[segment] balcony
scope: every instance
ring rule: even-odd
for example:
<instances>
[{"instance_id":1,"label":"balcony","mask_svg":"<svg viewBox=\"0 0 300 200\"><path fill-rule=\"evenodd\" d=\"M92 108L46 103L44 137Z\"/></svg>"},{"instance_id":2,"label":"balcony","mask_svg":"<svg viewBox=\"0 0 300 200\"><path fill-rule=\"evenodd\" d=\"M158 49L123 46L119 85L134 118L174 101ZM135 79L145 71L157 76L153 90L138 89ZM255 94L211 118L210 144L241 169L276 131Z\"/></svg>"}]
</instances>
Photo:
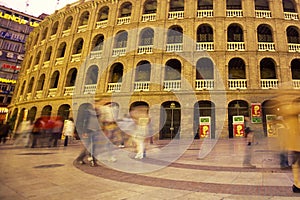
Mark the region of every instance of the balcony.
<instances>
[{"instance_id":1,"label":"balcony","mask_svg":"<svg viewBox=\"0 0 300 200\"><path fill-rule=\"evenodd\" d=\"M70 35L71 31L71 29L66 30L62 31L62 37L65 37Z\"/></svg>"},{"instance_id":2,"label":"balcony","mask_svg":"<svg viewBox=\"0 0 300 200\"><path fill-rule=\"evenodd\" d=\"M166 47L166 51L169 52L182 52L183 50L183 44L181 43L175 43L173 44L167 44Z\"/></svg>"},{"instance_id":3,"label":"balcony","mask_svg":"<svg viewBox=\"0 0 300 200\"><path fill-rule=\"evenodd\" d=\"M175 11L173 12L169 12L168 15L168 19L183 19L184 17L184 11Z\"/></svg>"},{"instance_id":4,"label":"balcony","mask_svg":"<svg viewBox=\"0 0 300 200\"><path fill-rule=\"evenodd\" d=\"M299 20L299 16L298 13L290 12L284 12L284 19L289 20Z\"/></svg>"},{"instance_id":5,"label":"balcony","mask_svg":"<svg viewBox=\"0 0 300 200\"><path fill-rule=\"evenodd\" d=\"M128 24L130 23L130 18L132 17L128 16L130 17L122 17L117 19L117 25Z\"/></svg>"},{"instance_id":6,"label":"balcony","mask_svg":"<svg viewBox=\"0 0 300 200\"><path fill-rule=\"evenodd\" d=\"M164 81L163 85L163 89L166 91L176 90L180 90L181 88L181 80L171 80L169 81Z\"/></svg>"},{"instance_id":7,"label":"balcony","mask_svg":"<svg viewBox=\"0 0 300 200\"><path fill-rule=\"evenodd\" d=\"M122 56L124 56L126 53L126 47L124 48L114 48L112 54L113 57Z\"/></svg>"},{"instance_id":8,"label":"balcony","mask_svg":"<svg viewBox=\"0 0 300 200\"><path fill-rule=\"evenodd\" d=\"M214 15L213 10L197 10L197 18L198 18L213 17Z\"/></svg>"},{"instance_id":9,"label":"balcony","mask_svg":"<svg viewBox=\"0 0 300 200\"><path fill-rule=\"evenodd\" d=\"M278 79L261 79L261 88L264 89L277 89L278 87Z\"/></svg>"},{"instance_id":10,"label":"balcony","mask_svg":"<svg viewBox=\"0 0 300 200\"><path fill-rule=\"evenodd\" d=\"M108 23L108 20L102 20L104 21L100 21L96 22L96 29L103 28L107 27Z\"/></svg>"},{"instance_id":11,"label":"balcony","mask_svg":"<svg viewBox=\"0 0 300 200\"><path fill-rule=\"evenodd\" d=\"M57 88L50 88L48 92L48 97L55 97L57 92Z\"/></svg>"},{"instance_id":12,"label":"balcony","mask_svg":"<svg viewBox=\"0 0 300 200\"><path fill-rule=\"evenodd\" d=\"M41 99L42 98L43 90L38 90L40 91L36 91L35 99L36 98L37 99Z\"/></svg>"},{"instance_id":13,"label":"balcony","mask_svg":"<svg viewBox=\"0 0 300 200\"><path fill-rule=\"evenodd\" d=\"M197 42L196 45L196 51L214 51L214 42Z\"/></svg>"},{"instance_id":14,"label":"balcony","mask_svg":"<svg viewBox=\"0 0 300 200\"><path fill-rule=\"evenodd\" d=\"M122 83L108 83L108 87L107 92L120 92L121 91L121 87Z\"/></svg>"},{"instance_id":15,"label":"balcony","mask_svg":"<svg viewBox=\"0 0 300 200\"><path fill-rule=\"evenodd\" d=\"M245 51L245 43L243 42L227 42L227 50L230 51Z\"/></svg>"},{"instance_id":16,"label":"balcony","mask_svg":"<svg viewBox=\"0 0 300 200\"><path fill-rule=\"evenodd\" d=\"M91 51L90 55L90 59L95 59L103 57L102 56L103 51L101 50L97 50L99 51Z\"/></svg>"},{"instance_id":17,"label":"balcony","mask_svg":"<svg viewBox=\"0 0 300 200\"><path fill-rule=\"evenodd\" d=\"M226 10L226 16L229 17L243 17L243 11L241 10Z\"/></svg>"},{"instance_id":18,"label":"balcony","mask_svg":"<svg viewBox=\"0 0 300 200\"><path fill-rule=\"evenodd\" d=\"M288 44L289 52L299 52L300 54L300 44L294 44L290 43Z\"/></svg>"},{"instance_id":19,"label":"balcony","mask_svg":"<svg viewBox=\"0 0 300 200\"><path fill-rule=\"evenodd\" d=\"M267 10L255 10L255 14L256 18L271 18L272 16L271 15L271 11Z\"/></svg>"},{"instance_id":20,"label":"balcony","mask_svg":"<svg viewBox=\"0 0 300 200\"><path fill-rule=\"evenodd\" d=\"M295 89L300 89L300 80L292 80L294 90Z\"/></svg>"},{"instance_id":21,"label":"balcony","mask_svg":"<svg viewBox=\"0 0 300 200\"><path fill-rule=\"evenodd\" d=\"M33 71L37 71L39 67L39 65L37 64L33 66Z\"/></svg>"},{"instance_id":22,"label":"balcony","mask_svg":"<svg viewBox=\"0 0 300 200\"><path fill-rule=\"evenodd\" d=\"M54 40L56 38L56 34L50 36L50 40Z\"/></svg>"},{"instance_id":23,"label":"balcony","mask_svg":"<svg viewBox=\"0 0 300 200\"><path fill-rule=\"evenodd\" d=\"M70 87L65 87L64 90L64 96L72 96L73 95L75 90L75 86L68 86Z\"/></svg>"},{"instance_id":24,"label":"balcony","mask_svg":"<svg viewBox=\"0 0 300 200\"><path fill-rule=\"evenodd\" d=\"M84 94L95 94L97 86L97 84L88 84L90 85L85 85L84 88Z\"/></svg>"},{"instance_id":25,"label":"balcony","mask_svg":"<svg viewBox=\"0 0 300 200\"><path fill-rule=\"evenodd\" d=\"M198 90L212 90L214 87L214 80L196 80L195 83L195 89Z\"/></svg>"},{"instance_id":26,"label":"balcony","mask_svg":"<svg viewBox=\"0 0 300 200\"><path fill-rule=\"evenodd\" d=\"M65 57L59 57L61 58L56 58L55 63L55 65L59 65L63 64L64 58Z\"/></svg>"},{"instance_id":27,"label":"balcony","mask_svg":"<svg viewBox=\"0 0 300 200\"><path fill-rule=\"evenodd\" d=\"M44 61L42 65L42 68L46 68L49 67L50 63L50 60L46 61Z\"/></svg>"},{"instance_id":28,"label":"balcony","mask_svg":"<svg viewBox=\"0 0 300 200\"><path fill-rule=\"evenodd\" d=\"M19 100L17 101L22 102L24 100L23 97L23 95L20 95L19 98Z\"/></svg>"},{"instance_id":29,"label":"balcony","mask_svg":"<svg viewBox=\"0 0 300 200\"><path fill-rule=\"evenodd\" d=\"M156 13L153 13L149 14L143 14L142 17L141 21L144 22L152 21L156 21Z\"/></svg>"},{"instance_id":30,"label":"balcony","mask_svg":"<svg viewBox=\"0 0 300 200\"><path fill-rule=\"evenodd\" d=\"M87 29L87 25L82 25L78 27L77 32L78 33L85 32Z\"/></svg>"},{"instance_id":31,"label":"balcony","mask_svg":"<svg viewBox=\"0 0 300 200\"><path fill-rule=\"evenodd\" d=\"M247 80L245 79L229 79L228 82L228 88L232 90L241 89L247 89Z\"/></svg>"},{"instance_id":32,"label":"balcony","mask_svg":"<svg viewBox=\"0 0 300 200\"><path fill-rule=\"evenodd\" d=\"M150 83L149 81L142 81L138 82L135 82L134 85L134 91L149 91L149 87Z\"/></svg>"},{"instance_id":33,"label":"balcony","mask_svg":"<svg viewBox=\"0 0 300 200\"><path fill-rule=\"evenodd\" d=\"M32 96L32 95L31 91L30 93L27 93L26 96L26 100L31 100Z\"/></svg>"},{"instance_id":34,"label":"balcony","mask_svg":"<svg viewBox=\"0 0 300 200\"><path fill-rule=\"evenodd\" d=\"M40 41L40 45L44 45L45 43L45 39L44 39Z\"/></svg>"},{"instance_id":35,"label":"balcony","mask_svg":"<svg viewBox=\"0 0 300 200\"><path fill-rule=\"evenodd\" d=\"M153 53L153 45L148 45L146 46L139 46L138 49L138 54L148 54Z\"/></svg>"},{"instance_id":36,"label":"balcony","mask_svg":"<svg viewBox=\"0 0 300 200\"><path fill-rule=\"evenodd\" d=\"M71 55L71 62L79 62L81 59L81 53L77 54L75 54Z\"/></svg>"},{"instance_id":37,"label":"balcony","mask_svg":"<svg viewBox=\"0 0 300 200\"><path fill-rule=\"evenodd\" d=\"M259 42L258 45L258 51L275 51L275 44L272 42L265 43L263 42Z\"/></svg>"}]
</instances>

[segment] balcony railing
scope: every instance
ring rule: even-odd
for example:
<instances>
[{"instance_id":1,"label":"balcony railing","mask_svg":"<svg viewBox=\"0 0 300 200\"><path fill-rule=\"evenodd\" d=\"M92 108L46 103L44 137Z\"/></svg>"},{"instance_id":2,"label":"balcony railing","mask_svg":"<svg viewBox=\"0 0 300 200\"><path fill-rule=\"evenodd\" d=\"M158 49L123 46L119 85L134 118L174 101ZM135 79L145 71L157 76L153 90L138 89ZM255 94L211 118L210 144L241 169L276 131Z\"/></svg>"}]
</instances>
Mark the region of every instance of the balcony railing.
<instances>
[{"instance_id":1,"label":"balcony railing","mask_svg":"<svg viewBox=\"0 0 300 200\"><path fill-rule=\"evenodd\" d=\"M39 65L37 64L33 66L33 71L39 70L38 69Z\"/></svg>"},{"instance_id":2,"label":"balcony railing","mask_svg":"<svg viewBox=\"0 0 300 200\"><path fill-rule=\"evenodd\" d=\"M153 13L149 14L143 14L142 16L142 20L140 21L144 22L151 21L155 21L156 19L156 13Z\"/></svg>"},{"instance_id":3,"label":"balcony railing","mask_svg":"<svg viewBox=\"0 0 300 200\"><path fill-rule=\"evenodd\" d=\"M56 58L55 63L55 65L59 65L63 64L64 58L65 57L59 57L61 58Z\"/></svg>"},{"instance_id":4,"label":"balcony railing","mask_svg":"<svg viewBox=\"0 0 300 200\"><path fill-rule=\"evenodd\" d=\"M117 19L117 25L128 24L130 23L130 18L132 17L129 16L127 17L122 17Z\"/></svg>"},{"instance_id":5,"label":"balcony railing","mask_svg":"<svg viewBox=\"0 0 300 200\"><path fill-rule=\"evenodd\" d=\"M100 21L96 22L96 29L103 28L107 26L108 24L108 20L102 20L104 21Z\"/></svg>"},{"instance_id":6,"label":"balcony railing","mask_svg":"<svg viewBox=\"0 0 300 200\"><path fill-rule=\"evenodd\" d=\"M164 81L163 85L163 89L166 91L175 90L180 90L181 88L181 80L173 80L171 81Z\"/></svg>"},{"instance_id":7,"label":"balcony railing","mask_svg":"<svg viewBox=\"0 0 300 200\"><path fill-rule=\"evenodd\" d=\"M71 62L79 62L81 59L81 53L77 54L75 54L71 55Z\"/></svg>"},{"instance_id":8,"label":"balcony railing","mask_svg":"<svg viewBox=\"0 0 300 200\"><path fill-rule=\"evenodd\" d=\"M258 45L258 50L261 51L275 51L275 44L272 42L267 43L259 42Z\"/></svg>"},{"instance_id":9,"label":"balcony railing","mask_svg":"<svg viewBox=\"0 0 300 200\"><path fill-rule=\"evenodd\" d=\"M64 37L70 35L71 31L71 29L66 30L62 31L62 37Z\"/></svg>"},{"instance_id":10,"label":"balcony railing","mask_svg":"<svg viewBox=\"0 0 300 200\"><path fill-rule=\"evenodd\" d=\"M84 94L95 94L97 86L97 84L88 84L90 85L85 85L84 88Z\"/></svg>"},{"instance_id":11,"label":"balcony railing","mask_svg":"<svg viewBox=\"0 0 300 200\"><path fill-rule=\"evenodd\" d=\"M40 45L44 45L45 43L45 39L44 39L40 41Z\"/></svg>"},{"instance_id":12,"label":"balcony railing","mask_svg":"<svg viewBox=\"0 0 300 200\"><path fill-rule=\"evenodd\" d=\"M183 44L181 43L175 43L173 44L167 44L166 47L166 51L169 52L182 52L183 50Z\"/></svg>"},{"instance_id":13,"label":"balcony railing","mask_svg":"<svg viewBox=\"0 0 300 200\"><path fill-rule=\"evenodd\" d=\"M295 89L300 89L300 80L292 80L294 90Z\"/></svg>"},{"instance_id":14,"label":"balcony railing","mask_svg":"<svg viewBox=\"0 0 300 200\"><path fill-rule=\"evenodd\" d=\"M256 18L271 18L272 16L271 15L271 11L267 10L255 10L255 14Z\"/></svg>"},{"instance_id":15,"label":"balcony railing","mask_svg":"<svg viewBox=\"0 0 300 200\"><path fill-rule=\"evenodd\" d=\"M300 44L293 44L289 43L288 45L289 49L289 52L300 52Z\"/></svg>"},{"instance_id":16,"label":"balcony railing","mask_svg":"<svg viewBox=\"0 0 300 200\"><path fill-rule=\"evenodd\" d=\"M247 80L245 79L231 79L229 80L228 81L228 88L231 89L247 89Z\"/></svg>"},{"instance_id":17,"label":"balcony railing","mask_svg":"<svg viewBox=\"0 0 300 200\"><path fill-rule=\"evenodd\" d=\"M26 96L26 100L31 100L32 96L32 93L27 93Z\"/></svg>"},{"instance_id":18,"label":"balcony railing","mask_svg":"<svg viewBox=\"0 0 300 200\"><path fill-rule=\"evenodd\" d=\"M278 87L278 79L261 79L261 88L264 89L269 89L273 88L277 89Z\"/></svg>"},{"instance_id":19,"label":"balcony railing","mask_svg":"<svg viewBox=\"0 0 300 200\"><path fill-rule=\"evenodd\" d=\"M184 17L184 11L175 11L173 12L169 12L168 15L168 19L183 19Z\"/></svg>"},{"instance_id":20,"label":"balcony railing","mask_svg":"<svg viewBox=\"0 0 300 200\"><path fill-rule=\"evenodd\" d=\"M139 46L138 49L138 54L144 54L144 53L148 54L153 53L153 45L148 45L146 46Z\"/></svg>"},{"instance_id":21,"label":"balcony railing","mask_svg":"<svg viewBox=\"0 0 300 200\"><path fill-rule=\"evenodd\" d=\"M36 91L36 93L35 98L38 99L42 98L43 90L40 90Z\"/></svg>"},{"instance_id":22,"label":"balcony railing","mask_svg":"<svg viewBox=\"0 0 300 200\"><path fill-rule=\"evenodd\" d=\"M50 36L50 40L54 40L56 38L56 34Z\"/></svg>"},{"instance_id":23,"label":"balcony railing","mask_svg":"<svg viewBox=\"0 0 300 200\"><path fill-rule=\"evenodd\" d=\"M68 86L70 87L65 87L64 90L64 96L72 96L73 95L75 90L75 86Z\"/></svg>"},{"instance_id":24,"label":"balcony railing","mask_svg":"<svg viewBox=\"0 0 300 200\"><path fill-rule=\"evenodd\" d=\"M138 82L135 82L134 85L134 91L149 91L149 87L150 83L149 81L142 81Z\"/></svg>"},{"instance_id":25,"label":"balcony railing","mask_svg":"<svg viewBox=\"0 0 300 200\"><path fill-rule=\"evenodd\" d=\"M87 25L82 25L78 27L77 32L78 33L85 32L87 29Z\"/></svg>"},{"instance_id":26,"label":"balcony railing","mask_svg":"<svg viewBox=\"0 0 300 200\"><path fill-rule=\"evenodd\" d=\"M197 17L200 18L209 17L213 17L214 15L213 10L197 10Z\"/></svg>"},{"instance_id":27,"label":"balcony railing","mask_svg":"<svg viewBox=\"0 0 300 200\"><path fill-rule=\"evenodd\" d=\"M50 63L50 60L46 61L44 61L42 67L43 68L45 68L49 67Z\"/></svg>"},{"instance_id":28,"label":"balcony railing","mask_svg":"<svg viewBox=\"0 0 300 200\"><path fill-rule=\"evenodd\" d=\"M91 51L90 55L90 59L95 59L103 57L102 56L103 51L101 50L97 50L99 51Z\"/></svg>"},{"instance_id":29,"label":"balcony railing","mask_svg":"<svg viewBox=\"0 0 300 200\"><path fill-rule=\"evenodd\" d=\"M299 20L299 16L298 13L290 12L284 12L284 18L287 20Z\"/></svg>"},{"instance_id":30,"label":"balcony railing","mask_svg":"<svg viewBox=\"0 0 300 200\"><path fill-rule=\"evenodd\" d=\"M121 87L122 83L108 83L108 87L107 92L120 92L121 91Z\"/></svg>"},{"instance_id":31,"label":"balcony railing","mask_svg":"<svg viewBox=\"0 0 300 200\"><path fill-rule=\"evenodd\" d=\"M126 53L126 47L124 48L114 48L112 54L113 57L120 56L124 56Z\"/></svg>"},{"instance_id":32,"label":"balcony railing","mask_svg":"<svg viewBox=\"0 0 300 200\"><path fill-rule=\"evenodd\" d=\"M197 42L196 47L196 51L214 51L214 42Z\"/></svg>"},{"instance_id":33,"label":"balcony railing","mask_svg":"<svg viewBox=\"0 0 300 200\"><path fill-rule=\"evenodd\" d=\"M229 17L243 17L243 11L241 10L226 10L226 16Z\"/></svg>"},{"instance_id":34,"label":"balcony railing","mask_svg":"<svg viewBox=\"0 0 300 200\"><path fill-rule=\"evenodd\" d=\"M243 42L227 42L227 50L230 51L244 51L245 49L245 43Z\"/></svg>"},{"instance_id":35,"label":"balcony railing","mask_svg":"<svg viewBox=\"0 0 300 200\"><path fill-rule=\"evenodd\" d=\"M55 97L57 93L57 88L50 88L48 92L48 97Z\"/></svg>"},{"instance_id":36,"label":"balcony railing","mask_svg":"<svg viewBox=\"0 0 300 200\"><path fill-rule=\"evenodd\" d=\"M195 89L198 90L210 90L214 88L214 80L196 80L195 83Z\"/></svg>"}]
</instances>

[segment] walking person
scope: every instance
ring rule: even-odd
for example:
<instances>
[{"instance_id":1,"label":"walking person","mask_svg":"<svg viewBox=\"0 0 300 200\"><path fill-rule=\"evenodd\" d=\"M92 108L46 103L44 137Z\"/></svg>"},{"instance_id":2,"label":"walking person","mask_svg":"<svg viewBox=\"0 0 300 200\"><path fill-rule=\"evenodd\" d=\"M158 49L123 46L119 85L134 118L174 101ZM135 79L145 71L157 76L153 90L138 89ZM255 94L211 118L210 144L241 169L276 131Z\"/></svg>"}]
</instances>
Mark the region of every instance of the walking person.
<instances>
[{"instance_id":1,"label":"walking person","mask_svg":"<svg viewBox=\"0 0 300 200\"><path fill-rule=\"evenodd\" d=\"M34 122L32 130L32 141L31 148L35 148L37 144L38 137L39 137L43 134L44 128L44 127L46 123L43 118L44 117L41 117L39 118Z\"/></svg>"},{"instance_id":2,"label":"walking person","mask_svg":"<svg viewBox=\"0 0 300 200\"><path fill-rule=\"evenodd\" d=\"M81 141L82 139L83 147L80 153L76 159L76 161L80 164L85 164L84 160L87 155L88 157L88 162L89 160L91 166L95 166L96 164L96 160L94 152L95 148L94 147L94 143L101 130L101 128L98 120L99 116L99 112L95 105L89 107L82 113L84 116L84 121L81 134L80 132L79 134Z\"/></svg>"},{"instance_id":3,"label":"walking person","mask_svg":"<svg viewBox=\"0 0 300 200\"><path fill-rule=\"evenodd\" d=\"M253 153L254 137L254 132L251 127L251 122L249 117L244 117L245 123L244 122L245 129L246 145L245 151L244 155L243 166L247 168L256 168L256 166L251 164L252 157Z\"/></svg>"},{"instance_id":4,"label":"walking person","mask_svg":"<svg viewBox=\"0 0 300 200\"><path fill-rule=\"evenodd\" d=\"M62 121L60 116L58 116L54 118L53 122L53 126L51 130L52 130L51 133L50 144L49 144L51 147L51 143L54 139L53 146L53 147L57 147L58 143L58 139L61 137L63 126L63 121Z\"/></svg>"},{"instance_id":5,"label":"walking person","mask_svg":"<svg viewBox=\"0 0 300 200\"><path fill-rule=\"evenodd\" d=\"M8 136L10 131L11 131L10 126L7 121L5 124L1 125L0 130L0 143L2 142L4 144L6 143L7 139Z\"/></svg>"},{"instance_id":6,"label":"walking person","mask_svg":"<svg viewBox=\"0 0 300 200\"><path fill-rule=\"evenodd\" d=\"M68 146L68 142L69 138L72 139L73 139L75 130L75 126L74 121L72 117L70 117L70 118L64 121L64 124L62 134L64 137L64 146Z\"/></svg>"}]
</instances>

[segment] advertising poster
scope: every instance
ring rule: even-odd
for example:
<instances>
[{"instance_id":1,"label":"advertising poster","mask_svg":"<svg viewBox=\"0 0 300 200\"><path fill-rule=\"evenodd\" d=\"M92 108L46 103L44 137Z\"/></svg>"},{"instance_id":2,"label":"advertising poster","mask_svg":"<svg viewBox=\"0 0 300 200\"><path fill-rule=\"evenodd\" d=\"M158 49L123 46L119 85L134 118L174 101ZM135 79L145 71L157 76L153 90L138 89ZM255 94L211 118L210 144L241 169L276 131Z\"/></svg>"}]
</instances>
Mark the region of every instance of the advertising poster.
<instances>
[{"instance_id":1,"label":"advertising poster","mask_svg":"<svg viewBox=\"0 0 300 200\"><path fill-rule=\"evenodd\" d=\"M204 117L199 117L199 132L200 138L211 138L211 120L210 116L206 116Z\"/></svg>"},{"instance_id":2,"label":"advertising poster","mask_svg":"<svg viewBox=\"0 0 300 200\"><path fill-rule=\"evenodd\" d=\"M276 126L275 122L276 118L276 115L266 115L266 119L267 135L269 137L277 137L278 135L276 130Z\"/></svg>"},{"instance_id":3,"label":"advertising poster","mask_svg":"<svg viewBox=\"0 0 300 200\"><path fill-rule=\"evenodd\" d=\"M251 106L251 122L254 123L262 123L262 107L260 103L252 103Z\"/></svg>"},{"instance_id":4,"label":"advertising poster","mask_svg":"<svg viewBox=\"0 0 300 200\"><path fill-rule=\"evenodd\" d=\"M233 116L233 133L234 137L244 137L245 133L244 132L244 116Z\"/></svg>"}]
</instances>

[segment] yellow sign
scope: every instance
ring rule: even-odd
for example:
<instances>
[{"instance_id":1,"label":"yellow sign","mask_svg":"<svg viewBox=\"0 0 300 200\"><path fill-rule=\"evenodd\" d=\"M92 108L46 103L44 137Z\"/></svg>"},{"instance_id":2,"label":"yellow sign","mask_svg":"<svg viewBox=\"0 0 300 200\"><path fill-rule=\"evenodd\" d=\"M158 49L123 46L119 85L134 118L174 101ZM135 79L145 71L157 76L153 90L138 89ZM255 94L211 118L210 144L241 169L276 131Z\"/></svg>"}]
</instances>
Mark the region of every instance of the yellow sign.
<instances>
[{"instance_id":1,"label":"yellow sign","mask_svg":"<svg viewBox=\"0 0 300 200\"><path fill-rule=\"evenodd\" d=\"M9 20L16 22L20 24L28 24L29 26L36 27L40 25L36 22L29 22L26 20L21 18L14 15L9 15L11 14L4 13L0 11L0 18L1 18Z\"/></svg>"}]
</instances>

